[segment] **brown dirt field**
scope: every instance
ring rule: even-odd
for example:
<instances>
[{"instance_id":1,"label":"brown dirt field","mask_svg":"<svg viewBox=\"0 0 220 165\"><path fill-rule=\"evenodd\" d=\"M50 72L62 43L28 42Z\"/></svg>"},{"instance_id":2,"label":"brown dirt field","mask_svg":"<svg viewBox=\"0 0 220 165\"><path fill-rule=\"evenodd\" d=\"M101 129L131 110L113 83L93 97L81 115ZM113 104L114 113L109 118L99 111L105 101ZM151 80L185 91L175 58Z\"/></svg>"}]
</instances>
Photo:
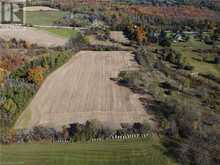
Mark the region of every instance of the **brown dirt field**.
<instances>
[{"instance_id":1,"label":"brown dirt field","mask_svg":"<svg viewBox=\"0 0 220 165\"><path fill-rule=\"evenodd\" d=\"M101 52L97 51L81 51L70 59L70 61L54 72L47 78L30 104L15 124L15 128L26 128L41 125L43 126L56 127L75 122L83 123L88 120L96 119L103 123L103 124L112 128L116 128L120 127L120 123L131 123L136 122L149 121L151 116L146 113L139 99L139 95L133 93L128 88L120 86L110 79L118 76L119 71L132 69L136 69L138 66L134 61L133 53L125 51L106 51Z\"/></svg>"},{"instance_id":2,"label":"brown dirt field","mask_svg":"<svg viewBox=\"0 0 220 165\"><path fill-rule=\"evenodd\" d=\"M65 44L68 40L61 37L58 37L47 32L42 30L38 30L34 28L26 27L11 25L6 26L2 25L1 24L0 33L0 37L6 40L13 39L11 38L21 39L26 41L29 43L33 44L37 44L40 46L51 47L60 46L64 46Z\"/></svg>"},{"instance_id":3,"label":"brown dirt field","mask_svg":"<svg viewBox=\"0 0 220 165\"><path fill-rule=\"evenodd\" d=\"M60 10L52 8L45 6L27 6L29 7L24 7L24 11L58 11Z\"/></svg>"}]
</instances>

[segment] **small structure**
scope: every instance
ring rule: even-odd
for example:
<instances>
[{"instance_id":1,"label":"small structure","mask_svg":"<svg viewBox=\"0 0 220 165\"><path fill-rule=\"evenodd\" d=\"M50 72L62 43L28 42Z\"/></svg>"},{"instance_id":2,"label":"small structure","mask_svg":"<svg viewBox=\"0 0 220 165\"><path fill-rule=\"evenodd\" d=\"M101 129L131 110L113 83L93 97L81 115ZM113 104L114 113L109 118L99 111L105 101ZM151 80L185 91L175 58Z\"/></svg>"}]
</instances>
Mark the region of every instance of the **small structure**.
<instances>
[{"instance_id":1,"label":"small structure","mask_svg":"<svg viewBox=\"0 0 220 165\"><path fill-rule=\"evenodd\" d=\"M180 42L184 42L184 40L181 34L179 33L177 33L174 38L174 42L178 42L176 41Z\"/></svg>"}]
</instances>

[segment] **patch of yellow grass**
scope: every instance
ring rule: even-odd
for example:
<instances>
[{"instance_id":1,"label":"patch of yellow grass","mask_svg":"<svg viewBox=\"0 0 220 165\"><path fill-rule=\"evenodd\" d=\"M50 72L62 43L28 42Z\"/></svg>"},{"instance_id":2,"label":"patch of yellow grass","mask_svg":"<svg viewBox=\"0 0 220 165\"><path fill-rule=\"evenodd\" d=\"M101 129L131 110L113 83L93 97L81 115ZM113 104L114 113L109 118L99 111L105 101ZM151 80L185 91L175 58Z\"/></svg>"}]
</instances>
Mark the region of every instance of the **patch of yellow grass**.
<instances>
[{"instance_id":1,"label":"patch of yellow grass","mask_svg":"<svg viewBox=\"0 0 220 165\"><path fill-rule=\"evenodd\" d=\"M0 69L0 84L2 84L4 82L6 74L7 74L7 71L1 68Z\"/></svg>"}]
</instances>

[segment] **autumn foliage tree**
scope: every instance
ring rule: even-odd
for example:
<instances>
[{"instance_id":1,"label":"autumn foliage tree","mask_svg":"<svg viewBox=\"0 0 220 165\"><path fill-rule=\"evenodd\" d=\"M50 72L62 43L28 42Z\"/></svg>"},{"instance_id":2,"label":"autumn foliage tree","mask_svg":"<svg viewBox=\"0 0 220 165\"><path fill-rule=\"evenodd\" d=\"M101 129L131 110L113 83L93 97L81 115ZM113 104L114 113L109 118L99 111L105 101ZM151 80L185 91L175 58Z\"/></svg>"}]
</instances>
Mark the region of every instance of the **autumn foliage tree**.
<instances>
[{"instance_id":1,"label":"autumn foliage tree","mask_svg":"<svg viewBox=\"0 0 220 165\"><path fill-rule=\"evenodd\" d=\"M6 75L6 71L5 70L0 68L0 83L1 85L4 81Z\"/></svg>"},{"instance_id":2,"label":"autumn foliage tree","mask_svg":"<svg viewBox=\"0 0 220 165\"><path fill-rule=\"evenodd\" d=\"M145 30L143 26L139 26L135 25L134 24L130 22L125 30L125 34L130 40L134 40L138 42L139 43L141 43L145 41L146 34Z\"/></svg>"},{"instance_id":3,"label":"autumn foliage tree","mask_svg":"<svg viewBox=\"0 0 220 165\"><path fill-rule=\"evenodd\" d=\"M7 140L9 144L17 143L16 142L16 130L14 129L10 129L7 134Z\"/></svg>"},{"instance_id":4,"label":"autumn foliage tree","mask_svg":"<svg viewBox=\"0 0 220 165\"><path fill-rule=\"evenodd\" d=\"M46 69L42 67L34 67L36 68L31 68L28 72L28 80L34 83L39 87L42 83L44 79L44 75L46 71Z\"/></svg>"},{"instance_id":5,"label":"autumn foliage tree","mask_svg":"<svg viewBox=\"0 0 220 165\"><path fill-rule=\"evenodd\" d=\"M145 38L145 32L144 27L140 26L141 27L136 27L135 32L135 38L138 43L140 43L144 42Z\"/></svg>"},{"instance_id":6,"label":"autumn foliage tree","mask_svg":"<svg viewBox=\"0 0 220 165\"><path fill-rule=\"evenodd\" d=\"M3 56L0 56L0 68L4 69L9 71L14 70L23 64L24 64L25 60L24 58L18 55L8 54L5 55L4 53Z\"/></svg>"}]
</instances>

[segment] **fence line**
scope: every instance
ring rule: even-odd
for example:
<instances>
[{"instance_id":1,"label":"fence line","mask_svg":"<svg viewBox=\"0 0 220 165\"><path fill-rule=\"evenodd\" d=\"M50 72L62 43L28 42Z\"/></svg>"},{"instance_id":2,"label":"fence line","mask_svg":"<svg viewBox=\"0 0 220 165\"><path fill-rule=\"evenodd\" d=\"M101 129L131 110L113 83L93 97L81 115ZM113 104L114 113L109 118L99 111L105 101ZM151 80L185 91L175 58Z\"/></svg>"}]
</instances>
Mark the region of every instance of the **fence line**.
<instances>
[{"instance_id":1,"label":"fence line","mask_svg":"<svg viewBox=\"0 0 220 165\"><path fill-rule=\"evenodd\" d=\"M110 140L124 140L129 139L142 138L146 138L152 136L152 133L147 133L145 134L130 134L118 136L117 135L113 135L107 138L92 138L88 141L86 142L98 142ZM62 139L54 140L53 138L52 143L56 143L65 144L74 143L74 141L70 140L66 140Z\"/></svg>"}]
</instances>

